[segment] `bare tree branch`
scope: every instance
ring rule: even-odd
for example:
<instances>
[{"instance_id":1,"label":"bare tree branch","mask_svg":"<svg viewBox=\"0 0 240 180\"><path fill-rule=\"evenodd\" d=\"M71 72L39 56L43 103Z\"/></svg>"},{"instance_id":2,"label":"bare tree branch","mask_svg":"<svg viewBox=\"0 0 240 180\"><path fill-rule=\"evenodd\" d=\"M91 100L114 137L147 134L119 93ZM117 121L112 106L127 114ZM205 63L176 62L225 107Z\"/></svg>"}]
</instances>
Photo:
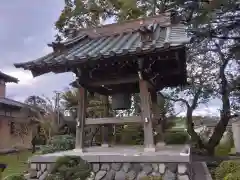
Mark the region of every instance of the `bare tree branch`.
<instances>
[{"instance_id":1,"label":"bare tree branch","mask_svg":"<svg viewBox=\"0 0 240 180\"><path fill-rule=\"evenodd\" d=\"M168 99L175 102L180 102L184 103L187 107L191 107L190 106L187 100L183 99L184 98L179 98L177 99L171 98L167 96L165 96L160 92L158 92L160 96L161 95L164 99Z\"/></svg>"}]
</instances>

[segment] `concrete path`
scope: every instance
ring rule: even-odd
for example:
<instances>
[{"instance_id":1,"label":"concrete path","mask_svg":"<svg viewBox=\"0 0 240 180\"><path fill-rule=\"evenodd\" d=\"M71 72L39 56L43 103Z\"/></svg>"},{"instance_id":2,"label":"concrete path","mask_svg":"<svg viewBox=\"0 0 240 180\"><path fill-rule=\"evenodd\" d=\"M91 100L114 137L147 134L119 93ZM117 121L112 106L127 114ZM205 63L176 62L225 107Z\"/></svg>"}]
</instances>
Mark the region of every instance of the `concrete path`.
<instances>
[{"instance_id":1,"label":"concrete path","mask_svg":"<svg viewBox=\"0 0 240 180\"><path fill-rule=\"evenodd\" d=\"M193 164L192 162L193 173L192 171L193 175L193 180L212 180L212 178L208 169L206 165L206 163L202 162L194 162Z\"/></svg>"}]
</instances>

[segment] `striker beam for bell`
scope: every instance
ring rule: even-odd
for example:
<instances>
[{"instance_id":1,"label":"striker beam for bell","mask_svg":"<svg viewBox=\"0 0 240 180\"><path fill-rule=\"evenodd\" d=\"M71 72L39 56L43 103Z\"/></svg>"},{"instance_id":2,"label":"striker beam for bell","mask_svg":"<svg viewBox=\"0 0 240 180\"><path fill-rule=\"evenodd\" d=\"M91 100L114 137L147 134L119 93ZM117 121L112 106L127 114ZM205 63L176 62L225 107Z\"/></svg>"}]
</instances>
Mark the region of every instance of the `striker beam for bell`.
<instances>
[{"instance_id":1,"label":"striker beam for bell","mask_svg":"<svg viewBox=\"0 0 240 180\"><path fill-rule=\"evenodd\" d=\"M130 109L131 107L131 95L129 94L123 93L119 93L117 94L113 94L112 97L112 109L115 110L123 110Z\"/></svg>"}]
</instances>

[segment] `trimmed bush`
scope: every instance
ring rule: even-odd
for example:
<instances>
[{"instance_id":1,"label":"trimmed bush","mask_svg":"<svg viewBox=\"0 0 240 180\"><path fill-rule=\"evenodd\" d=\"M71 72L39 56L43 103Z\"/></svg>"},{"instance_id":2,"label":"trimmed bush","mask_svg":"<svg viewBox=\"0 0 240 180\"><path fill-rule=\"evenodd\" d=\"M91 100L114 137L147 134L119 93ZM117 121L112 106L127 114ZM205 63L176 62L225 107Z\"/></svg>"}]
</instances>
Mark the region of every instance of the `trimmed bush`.
<instances>
[{"instance_id":1,"label":"trimmed bush","mask_svg":"<svg viewBox=\"0 0 240 180\"><path fill-rule=\"evenodd\" d=\"M167 132L166 134L165 132L164 138L164 142L167 144L185 144L188 140L188 134L185 132Z\"/></svg>"},{"instance_id":2,"label":"trimmed bush","mask_svg":"<svg viewBox=\"0 0 240 180\"><path fill-rule=\"evenodd\" d=\"M228 160L230 161L224 161L216 168L215 175L216 180L225 180L224 178L230 178L228 179L226 180L229 180L231 177L232 179L233 175L236 177L237 176L236 174L234 175L234 173L235 173L240 170L240 161Z\"/></svg>"},{"instance_id":3,"label":"trimmed bush","mask_svg":"<svg viewBox=\"0 0 240 180\"><path fill-rule=\"evenodd\" d=\"M84 180L90 176L91 172L91 168L90 164L85 161L78 156L64 156L62 157L61 157L57 160L55 165L53 168L52 172L47 176L46 180Z\"/></svg>"},{"instance_id":4,"label":"trimmed bush","mask_svg":"<svg viewBox=\"0 0 240 180\"><path fill-rule=\"evenodd\" d=\"M55 136L49 141L47 145L44 145L40 147L41 153L43 154L52 153L60 151L64 151L74 149L75 147L75 137L74 137L70 135L57 135L59 136Z\"/></svg>"}]
</instances>

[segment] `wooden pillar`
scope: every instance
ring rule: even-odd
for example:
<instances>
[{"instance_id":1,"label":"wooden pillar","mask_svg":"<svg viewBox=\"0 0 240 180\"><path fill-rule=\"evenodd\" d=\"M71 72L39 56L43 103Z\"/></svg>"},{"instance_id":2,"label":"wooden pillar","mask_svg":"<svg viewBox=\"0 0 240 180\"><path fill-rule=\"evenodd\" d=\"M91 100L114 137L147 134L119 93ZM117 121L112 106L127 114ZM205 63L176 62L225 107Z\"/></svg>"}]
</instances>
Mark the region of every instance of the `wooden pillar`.
<instances>
[{"instance_id":1,"label":"wooden pillar","mask_svg":"<svg viewBox=\"0 0 240 180\"><path fill-rule=\"evenodd\" d=\"M155 151L154 139L153 136L152 119L151 108L150 103L151 99L150 98L150 94L148 90L148 82L144 80L140 80L139 83L140 92L141 104L141 110L142 114L141 114L144 126L144 151L151 151L151 152Z\"/></svg>"},{"instance_id":2,"label":"wooden pillar","mask_svg":"<svg viewBox=\"0 0 240 180\"><path fill-rule=\"evenodd\" d=\"M162 114L161 112L161 108L158 104L158 99L156 91L151 91L151 97L152 107L152 111L154 119L155 130L157 133L156 140L155 138L156 142L157 143L161 143L163 140L162 123L161 125L162 122L161 119L162 118L161 114Z\"/></svg>"},{"instance_id":3,"label":"wooden pillar","mask_svg":"<svg viewBox=\"0 0 240 180\"><path fill-rule=\"evenodd\" d=\"M84 130L86 115L87 97L87 92L85 88L81 87L79 89L80 98L79 96L78 105L78 113L77 118L76 135L76 142L75 149L82 151L84 150L84 138L85 134Z\"/></svg>"},{"instance_id":4,"label":"wooden pillar","mask_svg":"<svg viewBox=\"0 0 240 180\"><path fill-rule=\"evenodd\" d=\"M108 124L104 125L101 128L102 139L102 143L101 146L104 147L109 147L109 130L111 125L106 125ZM104 108L103 117L108 117L109 115L109 103L108 96L102 96L102 101L104 105Z\"/></svg>"}]
</instances>

